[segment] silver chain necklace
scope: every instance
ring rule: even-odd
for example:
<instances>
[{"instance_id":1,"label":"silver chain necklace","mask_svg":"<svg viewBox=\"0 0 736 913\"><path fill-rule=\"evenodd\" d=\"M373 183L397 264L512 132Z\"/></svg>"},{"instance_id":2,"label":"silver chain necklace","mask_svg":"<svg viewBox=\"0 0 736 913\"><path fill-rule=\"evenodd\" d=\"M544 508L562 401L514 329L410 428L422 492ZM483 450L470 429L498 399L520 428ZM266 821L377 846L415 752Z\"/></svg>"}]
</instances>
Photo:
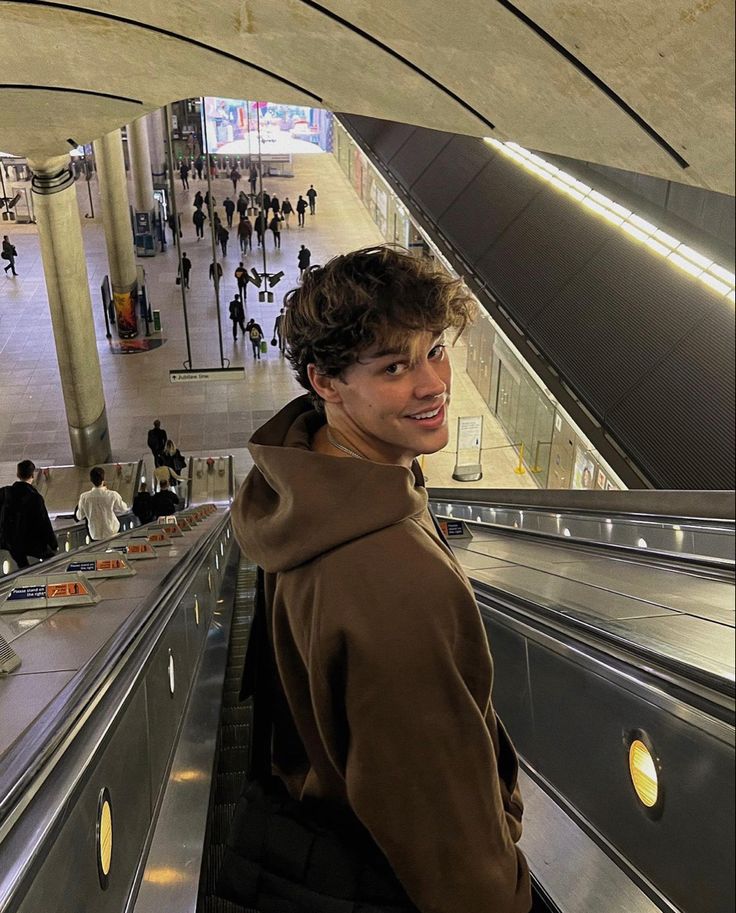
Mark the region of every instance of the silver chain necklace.
<instances>
[{"instance_id":1,"label":"silver chain necklace","mask_svg":"<svg viewBox=\"0 0 736 913\"><path fill-rule=\"evenodd\" d=\"M330 444L339 450L350 456L363 460L367 459L365 456L346 446L341 444L335 440L330 431L329 426L327 426L326 436Z\"/></svg>"}]
</instances>

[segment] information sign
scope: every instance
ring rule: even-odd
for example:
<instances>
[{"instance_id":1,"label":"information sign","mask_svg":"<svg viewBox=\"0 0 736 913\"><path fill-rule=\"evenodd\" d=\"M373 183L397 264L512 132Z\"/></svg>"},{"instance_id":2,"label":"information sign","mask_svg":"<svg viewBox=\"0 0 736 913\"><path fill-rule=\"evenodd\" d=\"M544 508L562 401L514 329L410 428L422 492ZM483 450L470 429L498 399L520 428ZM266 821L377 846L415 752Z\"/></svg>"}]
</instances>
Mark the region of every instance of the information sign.
<instances>
[{"instance_id":1,"label":"information sign","mask_svg":"<svg viewBox=\"0 0 736 913\"><path fill-rule=\"evenodd\" d=\"M108 552L100 555L87 553L69 562L64 569L68 572L78 572L84 574L88 578L118 577L133 576L136 572L122 556L111 556Z\"/></svg>"},{"instance_id":2,"label":"information sign","mask_svg":"<svg viewBox=\"0 0 736 913\"><path fill-rule=\"evenodd\" d=\"M179 383L202 382L218 381L233 382L245 379L245 368L218 368L214 369L190 370L169 370L170 383Z\"/></svg>"},{"instance_id":3,"label":"information sign","mask_svg":"<svg viewBox=\"0 0 736 913\"><path fill-rule=\"evenodd\" d=\"M26 576L3 596L0 602L0 614L10 612L23 612L33 609L62 608L95 604L101 600L94 588L81 573L65 573L45 576Z\"/></svg>"},{"instance_id":4,"label":"information sign","mask_svg":"<svg viewBox=\"0 0 736 913\"><path fill-rule=\"evenodd\" d=\"M448 520L438 520L438 525L448 540L467 539L472 539L472 534L464 522L457 520Z\"/></svg>"},{"instance_id":5,"label":"information sign","mask_svg":"<svg viewBox=\"0 0 736 913\"><path fill-rule=\"evenodd\" d=\"M109 552L120 552L126 555L128 560L135 560L153 558L157 557L154 549L148 542L142 541L137 541L126 545L115 546L107 550Z\"/></svg>"},{"instance_id":6,"label":"information sign","mask_svg":"<svg viewBox=\"0 0 736 913\"><path fill-rule=\"evenodd\" d=\"M465 416L458 419L456 462L452 477L458 481L479 481L482 477L481 451L482 445L483 416Z\"/></svg>"}]
</instances>

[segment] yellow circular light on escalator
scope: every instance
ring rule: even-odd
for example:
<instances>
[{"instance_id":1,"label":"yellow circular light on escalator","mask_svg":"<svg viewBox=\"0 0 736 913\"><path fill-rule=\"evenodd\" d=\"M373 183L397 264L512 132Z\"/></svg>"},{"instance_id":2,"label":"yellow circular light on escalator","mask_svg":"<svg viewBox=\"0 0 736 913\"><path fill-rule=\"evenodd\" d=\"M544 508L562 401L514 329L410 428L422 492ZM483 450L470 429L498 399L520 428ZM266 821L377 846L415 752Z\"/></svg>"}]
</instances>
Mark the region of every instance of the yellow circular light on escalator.
<instances>
[{"instance_id":1,"label":"yellow circular light on escalator","mask_svg":"<svg viewBox=\"0 0 736 913\"><path fill-rule=\"evenodd\" d=\"M629 748L629 770L632 783L637 796L646 808L651 809L656 806L659 798L659 778L655 761L648 747L639 739L634 739Z\"/></svg>"}]
</instances>

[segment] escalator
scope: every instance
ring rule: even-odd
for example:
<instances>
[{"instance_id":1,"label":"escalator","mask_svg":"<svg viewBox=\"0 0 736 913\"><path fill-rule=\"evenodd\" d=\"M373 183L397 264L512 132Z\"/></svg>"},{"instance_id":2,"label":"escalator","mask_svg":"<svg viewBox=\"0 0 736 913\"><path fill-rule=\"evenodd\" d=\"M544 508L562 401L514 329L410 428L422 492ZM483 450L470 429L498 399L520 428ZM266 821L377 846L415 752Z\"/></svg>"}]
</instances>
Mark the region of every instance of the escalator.
<instances>
[{"instance_id":1,"label":"escalator","mask_svg":"<svg viewBox=\"0 0 736 913\"><path fill-rule=\"evenodd\" d=\"M469 519L478 504L452 504L451 524L467 508L466 528L452 543L473 581L496 666L494 701L522 756L522 783L526 807L523 847L535 879L535 911L620 913L702 913L732 909L734 710L733 675L721 662L697 662L697 655L675 656L656 638L641 638L642 605L659 618L686 616L705 621L703 605L715 611L714 589L733 586L728 553L673 556L670 549L619 549L594 537L557 536ZM118 582L95 609L57 614L58 673L43 664L44 637L23 658L29 677L0 680L0 718L7 719L8 699L23 707L30 719L0 752L0 913L95 910L131 913L242 913L236 906L215 897L214 886L224 841L245 770L251 711L237 699L254 597L254 569L234 546L227 506L221 505L175 543L153 573ZM639 802L629 774L629 750L636 739L651 748L660 793L650 808ZM107 797L112 801L113 840L112 869L100 853L100 814ZM66 674L35 708L28 703L29 685ZM64 658L83 641L88 649L72 673ZM662 574L678 581L670 590L682 604L666 607ZM71 871L65 848L81 848ZM641 574L656 581L648 595ZM625 621L637 637L626 637ZM689 600L700 612L686 612Z\"/></svg>"}]
</instances>

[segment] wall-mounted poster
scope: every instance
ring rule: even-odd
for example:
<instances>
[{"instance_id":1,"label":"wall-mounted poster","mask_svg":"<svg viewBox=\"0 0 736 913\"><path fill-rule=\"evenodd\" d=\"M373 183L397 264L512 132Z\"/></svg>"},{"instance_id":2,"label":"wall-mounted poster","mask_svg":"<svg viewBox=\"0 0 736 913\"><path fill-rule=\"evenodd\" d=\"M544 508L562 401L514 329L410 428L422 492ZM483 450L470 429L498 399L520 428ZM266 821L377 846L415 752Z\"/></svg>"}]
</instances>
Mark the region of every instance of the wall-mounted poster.
<instances>
[{"instance_id":1,"label":"wall-mounted poster","mask_svg":"<svg viewBox=\"0 0 736 913\"><path fill-rule=\"evenodd\" d=\"M598 469L596 473L596 488L600 490L605 490L607 480L606 476L602 470Z\"/></svg>"},{"instance_id":2,"label":"wall-mounted poster","mask_svg":"<svg viewBox=\"0 0 736 913\"><path fill-rule=\"evenodd\" d=\"M592 489L593 487L595 465L593 460L587 455L585 451L577 449L572 487L575 489Z\"/></svg>"}]
</instances>

